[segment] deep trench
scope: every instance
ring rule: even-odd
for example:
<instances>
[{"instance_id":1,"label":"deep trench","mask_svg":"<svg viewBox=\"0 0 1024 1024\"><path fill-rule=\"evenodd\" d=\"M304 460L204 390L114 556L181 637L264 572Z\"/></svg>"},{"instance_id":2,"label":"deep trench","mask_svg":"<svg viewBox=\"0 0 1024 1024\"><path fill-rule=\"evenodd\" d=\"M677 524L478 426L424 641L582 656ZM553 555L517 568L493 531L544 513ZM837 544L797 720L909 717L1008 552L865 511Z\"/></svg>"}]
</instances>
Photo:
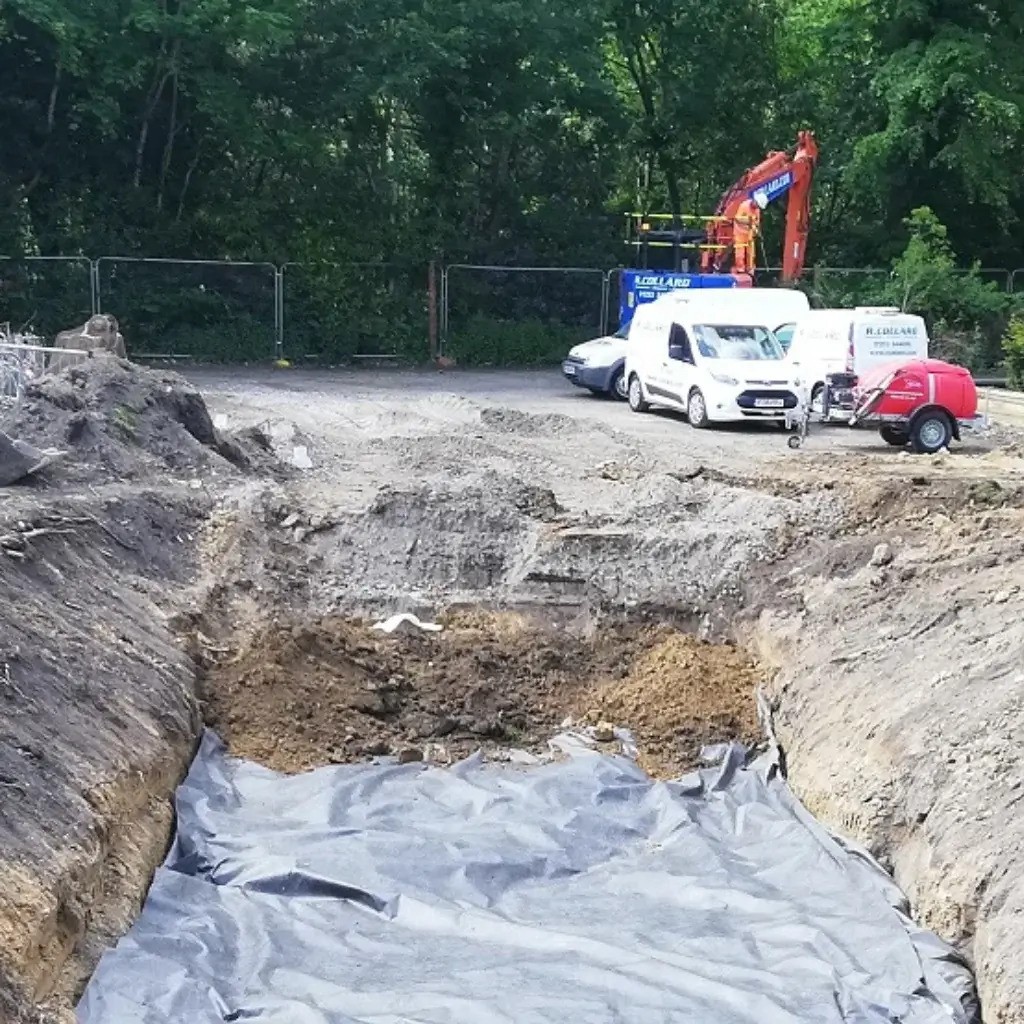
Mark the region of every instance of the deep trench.
<instances>
[{"instance_id":1,"label":"deep trench","mask_svg":"<svg viewBox=\"0 0 1024 1024\"><path fill-rule=\"evenodd\" d=\"M135 542L120 549L94 534L97 552L77 556L63 573L121 577L103 596L120 600L151 572L154 564L203 597L185 602L147 642L162 652L161 678L173 707L156 703L146 711L164 732L156 746L140 752L131 772L89 787L90 845L55 883L56 898L36 942L37 967L11 989L22 988L21 1019L33 1020L29 1004L48 1000L65 1007L79 997L99 955L125 931L140 908L153 871L166 853L171 831L170 799L195 753L204 724L217 729L234 752L280 770L294 771L376 757L413 757L444 766L480 747L496 758L509 748L541 750L567 717L599 730L606 721L636 730L643 766L666 778L695 766L701 746L731 740L759 742L754 690L774 671L736 645L778 586L776 574L792 566L766 566L737 587L703 604L621 606L572 600L572 582L553 578L532 581L559 591L550 605L536 599L473 603L461 593L448 608L421 604L412 609L446 624L439 636L416 633L385 638L370 633L367 624L386 609L380 601L341 613L325 611L304 561L296 584L285 547L238 573L253 549L234 551L223 566L159 554L172 536L183 551L187 528L200 532L205 509L155 498L130 511L120 505L112 518L133 525ZM154 590L144 608L126 603L115 609L114 637L130 637L147 615L158 622L163 599ZM680 682L674 671L694 680L686 705L659 722L667 693L657 682ZM266 567L269 556L274 560L271 586L255 595L252 582ZM44 590L55 588L43 570L31 565L21 571ZM155 655L126 640L144 670L152 672ZM852 541L850 563L862 560L872 538ZM63 560L70 548L56 539L47 560ZM126 691L119 715L134 715L134 696ZM500 685L480 686L485 674ZM335 717L320 721L328 704ZM262 514L247 525L264 527Z\"/></svg>"}]
</instances>

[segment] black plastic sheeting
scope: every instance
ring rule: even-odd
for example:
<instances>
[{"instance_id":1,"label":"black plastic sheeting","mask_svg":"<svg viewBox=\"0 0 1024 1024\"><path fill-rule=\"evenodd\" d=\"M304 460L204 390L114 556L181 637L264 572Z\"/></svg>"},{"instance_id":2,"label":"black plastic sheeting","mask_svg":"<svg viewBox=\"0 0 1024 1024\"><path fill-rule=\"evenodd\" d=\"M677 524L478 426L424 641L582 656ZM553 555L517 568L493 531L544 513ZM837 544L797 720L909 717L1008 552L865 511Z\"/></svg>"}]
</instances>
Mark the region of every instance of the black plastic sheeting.
<instances>
[{"instance_id":1,"label":"black plastic sheeting","mask_svg":"<svg viewBox=\"0 0 1024 1024\"><path fill-rule=\"evenodd\" d=\"M452 768L386 764L344 765L290 778L227 757L218 739L209 733L178 796L178 836L132 932L104 957L77 1010L81 1024L260 1022L267 1024L634 1024L786 1024L843 1021L967 1024L977 1016L969 973L946 945L909 922L900 892L869 856L828 834L797 802L768 756L744 768L742 749L728 748L718 765L675 783L654 783L627 758L602 756L567 737L558 739L568 758L526 767L470 759Z\"/></svg>"}]
</instances>

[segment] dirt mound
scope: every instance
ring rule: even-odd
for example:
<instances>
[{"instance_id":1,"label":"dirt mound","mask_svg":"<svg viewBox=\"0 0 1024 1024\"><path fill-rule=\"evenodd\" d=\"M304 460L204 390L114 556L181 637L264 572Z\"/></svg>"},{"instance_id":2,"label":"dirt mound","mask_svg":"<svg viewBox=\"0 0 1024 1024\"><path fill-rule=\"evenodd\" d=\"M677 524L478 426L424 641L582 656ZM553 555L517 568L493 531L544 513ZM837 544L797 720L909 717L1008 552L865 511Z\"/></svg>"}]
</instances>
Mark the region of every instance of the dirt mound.
<instances>
[{"instance_id":1,"label":"dirt mound","mask_svg":"<svg viewBox=\"0 0 1024 1024\"><path fill-rule=\"evenodd\" d=\"M640 764L654 777L673 777L691 766L702 746L736 739L753 747L762 737L754 695L764 676L741 651L727 646L707 643L678 632L665 632L641 653L625 679L606 685L589 697L589 702L579 708L593 725L602 720L628 726L634 733L640 753Z\"/></svg>"},{"instance_id":2,"label":"dirt mound","mask_svg":"<svg viewBox=\"0 0 1024 1024\"><path fill-rule=\"evenodd\" d=\"M548 437L553 435L572 434L578 431L578 424L570 417L560 414L531 414L504 407L493 407L480 410L480 422L491 429L502 433L532 436Z\"/></svg>"},{"instance_id":3,"label":"dirt mound","mask_svg":"<svg viewBox=\"0 0 1024 1024\"><path fill-rule=\"evenodd\" d=\"M135 479L148 475L174 473L192 476L242 469L276 470L276 461L258 436L250 434L233 438L222 436L215 428L200 392L177 374L150 370L113 357L97 357L29 384L21 404L2 425L8 434L42 449L55 447L72 453L62 465L62 475L75 479Z\"/></svg>"},{"instance_id":4,"label":"dirt mound","mask_svg":"<svg viewBox=\"0 0 1024 1024\"><path fill-rule=\"evenodd\" d=\"M200 640L200 652L207 664L201 691L209 723L225 738L234 753L287 772L378 755L423 752L443 760L456 759L482 748L493 753L509 747L541 750L571 712L596 708L619 724L634 727L650 763L662 774L674 774L695 764L704 743L758 737L754 695L757 676L748 662L732 649L697 642L668 628L617 626L589 639L531 624L517 615L480 615L449 620L444 633L385 636L348 619L328 618L304 624L277 625L254 633L235 650Z\"/></svg>"}]
</instances>

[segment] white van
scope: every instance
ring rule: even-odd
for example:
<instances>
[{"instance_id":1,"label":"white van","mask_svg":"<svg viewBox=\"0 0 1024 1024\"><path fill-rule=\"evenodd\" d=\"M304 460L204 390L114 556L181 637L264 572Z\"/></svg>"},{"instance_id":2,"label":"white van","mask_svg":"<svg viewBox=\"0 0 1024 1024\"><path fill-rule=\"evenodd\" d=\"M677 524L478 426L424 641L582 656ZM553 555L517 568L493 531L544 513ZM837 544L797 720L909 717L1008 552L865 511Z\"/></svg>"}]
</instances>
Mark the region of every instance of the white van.
<instances>
[{"instance_id":1,"label":"white van","mask_svg":"<svg viewBox=\"0 0 1024 1024\"><path fill-rule=\"evenodd\" d=\"M923 359L928 357L929 340L926 325L921 317L904 313L894 307L857 307L851 309L813 310L799 319L786 355L786 360L810 397L813 410L821 411L826 378L831 375L846 374L858 377L876 366L901 359Z\"/></svg>"},{"instance_id":2,"label":"white van","mask_svg":"<svg viewBox=\"0 0 1024 1024\"><path fill-rule=\"evenodd\" d=\"M778 335L788 337L797 321L810 309L806 294L789 288L728 288L724 289L679 289L660 296L652 303L637 306L637 312L648 305L665 304L684 304L696 308L720 311L715 315L766 324ZM613 334L580 344L572 348L562 364L563 375L573 384L598 394L607 393L620 398L627 398L625 364L634 317Z\"/></svg>"},{"instance_id":3,"label":"white van","mask_svg":"<svg viewBox=\"0 0 1024 1024\"><path fill-rule=\"evenodd\" d=\"M684 411L693 427L702 428L712 423L763 420L782 421L799 404L791 371L773 331L751 318L736 314L724 315L720 306L658 301L638 308L633 318L625 367L629 405L636 412L645 412L652 404Z\"/></svg>"}]
</instances>

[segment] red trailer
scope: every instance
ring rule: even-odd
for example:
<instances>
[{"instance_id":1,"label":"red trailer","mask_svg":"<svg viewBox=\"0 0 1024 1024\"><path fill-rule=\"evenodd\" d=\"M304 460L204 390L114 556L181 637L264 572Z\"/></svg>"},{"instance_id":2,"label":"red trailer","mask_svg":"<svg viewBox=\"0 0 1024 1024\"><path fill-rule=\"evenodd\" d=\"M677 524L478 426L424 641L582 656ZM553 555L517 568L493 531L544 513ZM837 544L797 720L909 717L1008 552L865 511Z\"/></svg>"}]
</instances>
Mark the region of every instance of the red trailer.
<instances>
[{"instance_id":1,"label":"red trailer","mask_svg":"<svg viewBox=\"0 0 1024 1024\"><path fill-rule=\"evenodd\" d=\"M973 425L977 419L977 390L970 372L965 368L934 359L924 359L889 363L870 370L859 378L829 378L827 391L852 398L849 426L877 426L883 439L891 445L899 447L910 446L916 453L931 454L947 447L953 439L959 440L962 425ZM800 448L810 418L808 413L802 418L799 431L788 439L791 448Z\"/></svg>"}]
</instances>

